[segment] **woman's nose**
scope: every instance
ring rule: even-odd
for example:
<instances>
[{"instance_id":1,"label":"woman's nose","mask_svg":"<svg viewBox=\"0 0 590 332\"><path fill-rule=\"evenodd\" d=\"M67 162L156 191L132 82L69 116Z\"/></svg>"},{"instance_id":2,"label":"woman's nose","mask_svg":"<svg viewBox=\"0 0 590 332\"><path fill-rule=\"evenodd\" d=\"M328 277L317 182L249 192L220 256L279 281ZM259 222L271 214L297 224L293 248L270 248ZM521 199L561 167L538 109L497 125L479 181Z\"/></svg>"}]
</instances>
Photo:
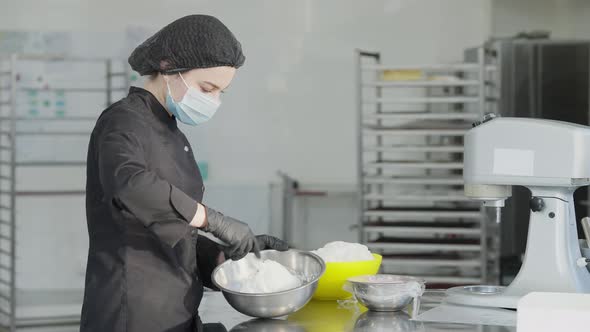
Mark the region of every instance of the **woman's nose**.
<instances>
[{"instance_id":1,"label":"woman's nose","mask_svg":"<svg viewBox=\"0 0 590 332\"><path fill-rule=\"evenodd\" d=\"M219 91L214 91L210 93L210 96L217 101L220 101L221 97L221 92Z\"/></svg>"}]
</instances>

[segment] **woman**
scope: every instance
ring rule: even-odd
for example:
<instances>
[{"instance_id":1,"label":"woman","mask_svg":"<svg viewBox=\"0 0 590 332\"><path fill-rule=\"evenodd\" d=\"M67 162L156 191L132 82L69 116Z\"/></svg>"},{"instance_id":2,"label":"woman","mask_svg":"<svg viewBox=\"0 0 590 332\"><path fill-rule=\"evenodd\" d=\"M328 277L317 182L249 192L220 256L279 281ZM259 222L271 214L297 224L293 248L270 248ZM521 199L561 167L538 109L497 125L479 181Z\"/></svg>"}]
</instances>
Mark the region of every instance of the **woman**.
<instances>
[{"instance_id":1,"label":"woman","mask_svg":"<svg viewBox=\"0 0 590 332\"><path fill-rule=\"evenodd\" d=\"M128 96L105 110L98 120L91 137L88 154L86 210L90 242L81 328L82 332L180 332L201 330L197 312L204 286L212 287L210 277L213 268L226 257L236 260L250 252L265 249L288 250L287 245L281 240L268 236L254 236L247 224L226 216L202 204L204 185L189 142L177 126L177 120L190 125L198 125L210 119L220 105L220 95L233 79L236 71L244 62L240 44L226 27L213 16L192 15L180 19L165 27L134 50L129 59L130 66L142 75L150 75L144 88L131 88ZM228 244L223 250L206 238L197 236L197 229L210 233Z\"/></svg>"}]
</instances>

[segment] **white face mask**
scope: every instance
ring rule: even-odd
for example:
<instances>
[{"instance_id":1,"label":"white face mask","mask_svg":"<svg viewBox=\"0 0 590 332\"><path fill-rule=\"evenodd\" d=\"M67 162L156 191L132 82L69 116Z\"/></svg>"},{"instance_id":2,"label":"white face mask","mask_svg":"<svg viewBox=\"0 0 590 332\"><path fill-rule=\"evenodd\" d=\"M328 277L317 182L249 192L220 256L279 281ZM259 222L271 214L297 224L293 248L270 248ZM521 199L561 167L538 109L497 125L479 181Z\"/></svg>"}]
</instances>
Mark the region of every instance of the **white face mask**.
<instances>
[{"instance_id":1,"label":"white face mask","mask_svg":"<svg viewBox=\"0 0 590 332\"><path fill-rule=\"evenodd\" d=\"M220 101L213 98L193 87L188 86L188 85L180 73L179 74L188 90L179 102L175 102L172 97L169 85L167 80L168 94L166 98L166 103L169 110L180 121L189 125L196 125L201 124L211 119L219 107L221 103Z\"/></svg>"}]
</instances>

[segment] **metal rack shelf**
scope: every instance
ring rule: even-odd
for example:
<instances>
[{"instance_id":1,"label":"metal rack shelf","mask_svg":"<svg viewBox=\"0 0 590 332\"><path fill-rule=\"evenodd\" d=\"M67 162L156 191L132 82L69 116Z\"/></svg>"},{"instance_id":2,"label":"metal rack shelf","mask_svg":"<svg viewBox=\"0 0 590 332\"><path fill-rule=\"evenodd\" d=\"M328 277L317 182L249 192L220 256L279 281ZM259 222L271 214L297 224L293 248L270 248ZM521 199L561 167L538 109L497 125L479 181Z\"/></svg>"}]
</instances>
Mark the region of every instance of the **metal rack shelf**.
<instances>
[{"instance_id":1,"label":"metal rack shelf","mask_svg":"<svg viewBox=\"0 0 590 332\"><path fill-rule=\"evenodd\" d=\"M61 131L54 131L50 132L38 131L0 131L0 135L15 136L52 136L50 135L57 136L89 136L89 132L79 132L71 131L73 132Z\"/></svg>"},{"instance_id":2,"label":"metal rack shelf","mask_svg":"<svg viewBox=\"0 0 590 332\"><path fill-rule=\"evenodd\" d=\"M0 227L0 244L8 244L0 248L0 269L5 272L0 274L0 316L0 328L13 332L20 326L31 326L51 324L62 324L79 322L79 309L81 305L81 289L73 297L58 290L31 290L17 289L16 277L19 260L16 229L19 223L17 211L17 200L26 197L56 197L85 196L82 182L79 189L43 188L19 188L16 181L18 173L24 168L32 168L37 172L45 168L84 167L87 162L78 160L44 160L40 157L29 160L19 160L20 148L17 143L21 137L42 137L48 140L65 137L89 137L91 132L80 130L79 123L85 121L96 121L97 116L49 116L28 117L23 116L20 94L31 92L66 92L70 94L90 93L104 93L106 103L110 105L113 101L113 92L127 90L121 84L129 87L128 68L125 64L122 71L113 71L112 59L96 59L70 58L59 56L28 56L16 54L6 58L0 58L1 77L0 86L0 129L0 168L0 208L4 213L4 220L0 220L0 224L9 227ZM48 86L40 88L28 86L19 74L19 69L31 62L93 63L97 69L104 68L105 75L96 75L103 77L97 86L74 87ZM75 122L77 126L65 126L73 129L34 130L26 124L47 121L54 123L66 123ZM66 303L67 310L48 315L49 310L37 311L37 304L43 302L44 308L59 306L65 296L76 300ZM115 85L114 77L120 77Z\"/></svg>"},{"instance_id":3,"label":"metal rack shelf","mask_svg":"<svg viewBox=\"0 0 590 332\"><path fill-rule=\"evenodd\" d=\"M476 219L478 220L482 218L481 214L479 210L473 211L445 211L431 210L429 211L413 210L400 211L392 210L377 209L375 210L368 209L363 212L364 217L374 217L391 220L394 219L409 219L417 221L422 220L445 219Z\"/></svg>"},{"instance_id":4,"label":"metal rack shelf","mask_svg":"<svg viewBox=\"0 0 590 332\"><path fill-rule=\"evenodd\" d=\"M486 216L480 205L466 198L462 192L463 136L471 127L471 122L481 118L487 109L496 107L498 85L490 84L497 68L495 64L486 62L485 51L481 49L477 63L410 65L384 65L380 63L380 54L358 50L358 170L360 199L359 234L361 241L384 256L383 267L386 272L405 274L410 267L413 275L422 275L427 281L452 285L468 283L494 283L499 271L490 270L490 260L497 256L489 246ZM403 80L404 74L412 79ZM399 111L406 104L411 106Z\"/></svg>"},{"instance_id":5,"label":"metal rack shelf","mask_svg":"<svg viewBox=\"0 0 590 332\"><path fill-rule=\"evenodd\" d=\"M433 145L394 145L390 146L367 146L363 147L364 151L375 152L440 152L457 153L461 153L464 151L464 147L461 145L443 145L439 146Z\"/></svg>"},{"instance_id":6,"label":"metal rack shelf","mask_svg":"<svg viewBox=\"0 0 590 332\"><path fill-rule=\"evenodd\" d=\"M382 264L386 265L399 266L409 266L432 267L434 266L439 267L478 267L481 263L479 259L433 259L423 258L419 259L395 258L383 258Z\"/></svg>"},{"instance_id":7,"label":"metal rack shelf","mask_svg":"<svg viewBox=\"0 0 590 332\"><path fill-rule=\"evenodd\" d=\"M85 195L85 191L83 190L73 190L69 191L21 191L17 192L18 197L19 196L78 196Z\"/></svg>"},{"instance_id":8,"label":"metal rack shelf","mask_svg":"<svg viewBox=\"0 0 590 332\"><path fill-rule=\"evenodd\" d=\"M400 235L404 233L414 234L423 233L427 233L447 235L479 235L481 231L477 228L470 228L448 227L410 227L388 226L365 226L365 232L375 232L387 235L388 234L396 235Z\"/></svg>"},{"instance_id":9,"label":"metal rack shelf","mask_svg":"<svg viewBox=\"0 0 590 332\"><path fill-rule=\"evenodd\" d=\"M468 244L463 245L459 244L439 244L437 243L433 244L411 243L403 243L395 242L397 243L381 242L370 242L366 244L370 249L393 250L411 250L414 252L443 252L447 251L456 252L476 252L481 250L481 246Z\"/></svg>"},{"instance_id":10,"label":"metal rack shelf","mask_svg":"<svg viewBox=\"0 0 590 332\"><path fill-rule=\"evenodd\" d=\"M363 127L363 133L367 135L380 136L459 136L461 137L465 134L466 130L454 129L396 129L392 128L388 129L374 129Z\"/></svg>"},{"instance_id":11,"label":"metal rack shelf","mask_svg":"<svg viewBox=\"0 0 590 332\"><path fill-rule=\"evenodd\" d=\"M37 117L33 118L21 117L17 117L13 119L10 117L0 117L0 121L8 121L13 120L21 122L22 121L28 121L26 122L33 121L31 122L38 121L95 121L98 119L95 117L71 116L65 117Z\"/></svg>"},{"instance_id":12,"label":"metal rack shelf","mask_svg":"<svg viewBox=\"0 0 590 332\"><path fill-rule=\"evenodd\" d=\"M360 69L364 71L375 71L398 70L423 70L429 72L453 72L480 71L482 68L481 64L473 63L426 64L408 65L399 65L391 66L378 63L376 64L361 64ZM498 66L490 65L484 65L483 69L487 71L495 71ZM365 55L363 56L375 57L375 56L379 57L379 53L374 53L359 51Z\"/></svg>"},{"instance_id":13,"label":"metal rack shelf","mask_svg":"<svg viewBox=\"0 0 590 332\"><path fill-rule=\"evenodd\" d=\"M76 88L72 87L64 88L57 87L47 88L39 87L41 88L33 87L22 87L17 90L28 91L34 91L41 92L39 91L55 92L78 92L101 93L105 93L108 91L125 91L129 88L121 87L108 89L106 88Z\"/></svg>"},{"instance_id":14,"label":"metal rack shelf","mask_svg":"<svg viewBox=\"0 0 590 332\"><path fill-rule=\"evenodd\" d=\"M463 169L463 163L461 162L435 161L431 162L423 161L381 161L379 162L368 163L364 165L364 169L399 169L403 168L418 169L446 169L444 170Z\"/></svg>"},{"instance_id":15,"label":"metal rack shelf","mask_svg":"<svg viewBox=\"0 0 590 332\"><path fill-rule=\"evenodd\" d=\"M461 176L435 177L433 176L428 178L424 177L395 177L373 176L366 176L364 179L364 183L368 185L372 184L387 185L454 185L463 185L463 180Z\"/></svg>"},{"instance_id":16,"label":"metal rack shelf","mask_svg":"<svg viewBox=\"0 0 590 332\"><path fill-rule=\"evenodd\" d=\"M18 161L15 166L30 167L65 167L86 166L86 162L84 161Z\"/></svg>"},{"instance_id":17,"label":"metal rack shelf","mask_svg":"<svg viewBox=\"0 0 590 332\"><path fill-rule=\"evenodd\" d=\"M392 196L391 194L368 194L363 197L367 201L376 201L399 202L419 201L422 202L442 202L446 201L455 202L473 202L461 192L451 192L453 191L445 193L415 192L409 192L396 194L396 196Z\"/></svg>"},{"instance_id":18,"label":"metal rack shelf","mask_svg":"<svg viewBox=\"0 0 590 332\"><path fill-rule=\"evenodd\" d=\"M480 83L476 80L462 80L459 79L455 80L448 81L444 80L426 80L404 81L378 81L366 83L363 83L363 86L372 87L443 87L466 86L476 86Z\"/></svg>"},{"instance_id":19,"label":"metal rack shelf","mask_svg":"<svg viewBox=\"0 0 590 332\"><path fill-rule=\"evenodd\" d=\"M366 223L364 227L406 227L415 227L444 228L478 228L479 219L469 220L462 220L459 222L452 220L441 220L433 221L435 220L417 222L416 220L389 221L385 221L378 223ZM428 235L431 233L426 233L424 234Z\"/></svg>"},{"instance_id":20,"label":"metal rack shelf","mask_svg":"<svg viewBox=\"0 0 590 332\"><path fill-rule=\"evenodd\" d=\"M368 114L364 116L365 119L370 120L475 120L479 119L478 114L463 113L455 112L426 113L412 112L386 112L378 114Z\"/></svg>"},{"instance_id":21,"label":"metal rack shelf","mask_svg":"<svg viewBox=\"0 0 590 332\"><path fill-rule=\"evenodd\" d=\"M403 98L381 97L367 98L363 100L363 103L398 104L422 104L426 103L435 104L442 104L465 103L479 103L479 97L465 96L460 96L458 97L409 97Z\"/></svg>"}]
</instances>

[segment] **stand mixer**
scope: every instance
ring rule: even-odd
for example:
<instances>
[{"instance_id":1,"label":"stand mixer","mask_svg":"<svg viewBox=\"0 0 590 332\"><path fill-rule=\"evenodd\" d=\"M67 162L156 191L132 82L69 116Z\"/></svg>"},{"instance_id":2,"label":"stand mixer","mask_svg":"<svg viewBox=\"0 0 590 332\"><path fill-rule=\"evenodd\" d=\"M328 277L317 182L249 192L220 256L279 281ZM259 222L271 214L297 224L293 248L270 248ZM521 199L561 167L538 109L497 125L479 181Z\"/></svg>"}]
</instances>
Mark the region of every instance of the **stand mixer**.
<instances>
[{"instance_id":1,"label":"stand mixer","mask_svg":"<svg viewBox=\"0 0 590 332\"><path fill-rule=\"evenodd\" d=\"M484 206L496 208L498 219L500 210L511 195L511 186L524 186L532 192L530 204L531 211L526 250L522 266L514 281L508 287L494 286L464 286L447 289L447 302L455 304L490 307L516 308L519 299L530 292L536 291L545 292L590 293L590 274L586 267L589 261L581 256L575 217L573 195L577 187L590 185L590 127L557 121L525 118L502 118L486 117L465 135L464 170L465 194L470 198L483 201Z\"/></svg>"}]
</instances>

